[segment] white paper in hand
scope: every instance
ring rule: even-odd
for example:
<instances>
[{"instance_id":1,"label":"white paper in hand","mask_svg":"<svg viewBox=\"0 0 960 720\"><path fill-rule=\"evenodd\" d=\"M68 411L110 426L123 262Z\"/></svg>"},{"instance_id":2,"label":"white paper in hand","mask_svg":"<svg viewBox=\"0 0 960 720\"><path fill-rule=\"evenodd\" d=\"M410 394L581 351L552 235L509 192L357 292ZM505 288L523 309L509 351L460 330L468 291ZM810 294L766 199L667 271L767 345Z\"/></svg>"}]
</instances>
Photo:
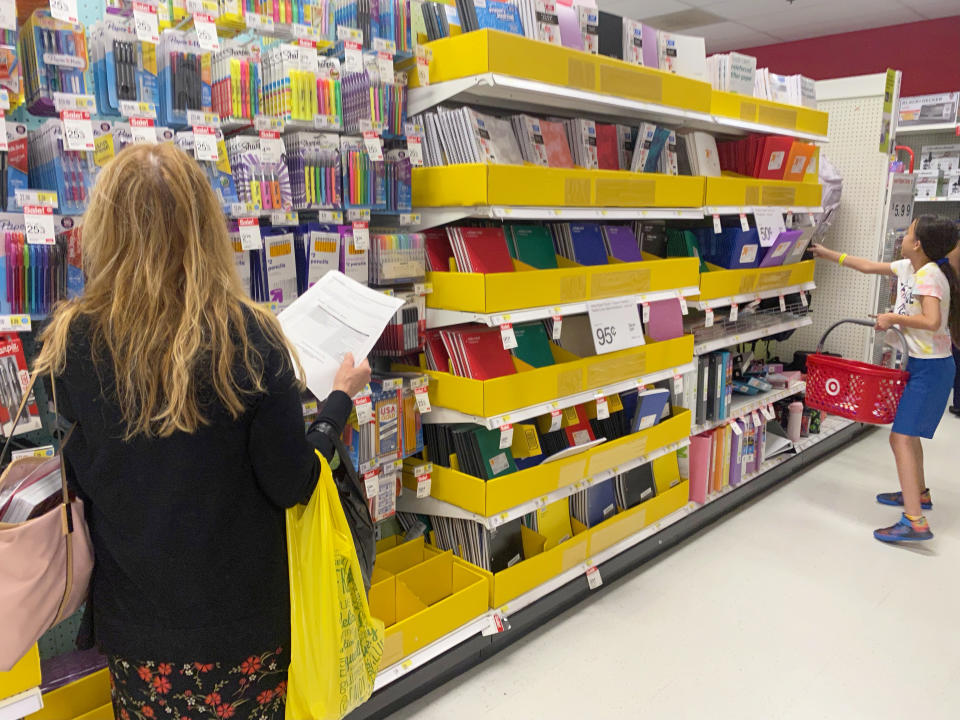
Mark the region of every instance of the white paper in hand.
<instances>
[{"instance_id":1,"label":"white paper in hand","mask_svg":"<svg viewBox=\"0 0 960 720\"><path fill-rule=\"evenodd\" d=\"M358 362L368 356L389 321L403 304L403 300L368 288L337 271L328 271L321 279L280 314L278 318L285 333L297 350L304 370L306 385L317 398L325 398L331 392L335 375L345 354L350 352Z\"/></svg>"}]
</instances>

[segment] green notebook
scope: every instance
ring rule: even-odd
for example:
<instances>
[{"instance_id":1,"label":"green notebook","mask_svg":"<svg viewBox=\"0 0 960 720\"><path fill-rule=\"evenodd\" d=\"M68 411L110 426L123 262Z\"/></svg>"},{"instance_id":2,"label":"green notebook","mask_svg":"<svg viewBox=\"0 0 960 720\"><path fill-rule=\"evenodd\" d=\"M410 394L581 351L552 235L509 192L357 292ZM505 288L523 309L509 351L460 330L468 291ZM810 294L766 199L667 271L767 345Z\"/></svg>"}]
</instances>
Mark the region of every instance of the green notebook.
<instances>
[{"instance_id":1,"label":"green notebook","mask_svg":"<svg viewBox=\"0 0 960 720\"><path fill-rule=\"evenodd\" d=\"M483 467L483 475L487 481L501 476L516 472L517 468L510 448L501 450L499 446L501 433L499 429L490 430L478 426L472 432L476 441Z\"/></svg>"},{"instance_id":2,"label":"green notebook","mask_svg":"<svg viewBox=\"0 0 960 720\"><path fill-rule=\"evenodd\" d=\"M701 255L699 243L694 233L689 230L685 230L667 229L667 253L669 257L695 257L699 259L700 263L700 272L705 273L709 271Z\"/></svg>"},{"instance_id":3,"label":"green notebook","mask_svg":"<svg viewBox=\"0 0 960 720\"><path fill-rule=\"evenodd\" d=\"M508 247L513 258L538 269L554 269L558 267L551 234L547 227L535 225L510 225L508 235Z\"/></svg>"},{"instance_id":4,"label":"green notebook","mask_svg":"<svg viewBox=\"0 0 960 720\"><path fill-rule=\"evenodd\" d=\"M513 326L518 346L513 350L514 356L534 367L539 368L555 364L545 326L542 322L530 322Z\"/></svg>"}]
</instances>

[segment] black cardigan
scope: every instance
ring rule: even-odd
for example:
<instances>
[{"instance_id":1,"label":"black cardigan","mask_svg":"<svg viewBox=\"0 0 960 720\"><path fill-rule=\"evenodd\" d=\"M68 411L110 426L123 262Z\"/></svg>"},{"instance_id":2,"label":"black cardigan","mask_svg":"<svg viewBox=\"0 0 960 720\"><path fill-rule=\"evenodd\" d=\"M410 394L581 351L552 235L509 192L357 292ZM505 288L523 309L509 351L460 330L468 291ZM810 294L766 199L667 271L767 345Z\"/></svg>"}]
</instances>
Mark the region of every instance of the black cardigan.
<instances>
[{"instance_id":1,"label":"black cardigan","mask_svg":"<svg viewBox=\"0 0 960 720\"><path fill-rule=\"evenodd\" d=\"M90 590L95 640L104 652L130 659L172 662L231 662L290 643L289 592L284 509L309 499L318 478L319 462L314 452L314 443L329 458L333 451L325 437L315 434L305 440L301 400L291 367L252 322L248 323L251 340L263 355L266 393L250 399L246 412L236 420L207 392L205 406L209 422L193 434L179 432L165 438L138 437L124 442L121 416L113 388L112 361L102 358L95 366L82 319L74 326L65 372L56 380L60 414L78 425L64 451L69 477L84 501L96 559ZM342 429L353 404L345 393L332 392L321 415L337 429Z\"/></svg>"}]
</instances>

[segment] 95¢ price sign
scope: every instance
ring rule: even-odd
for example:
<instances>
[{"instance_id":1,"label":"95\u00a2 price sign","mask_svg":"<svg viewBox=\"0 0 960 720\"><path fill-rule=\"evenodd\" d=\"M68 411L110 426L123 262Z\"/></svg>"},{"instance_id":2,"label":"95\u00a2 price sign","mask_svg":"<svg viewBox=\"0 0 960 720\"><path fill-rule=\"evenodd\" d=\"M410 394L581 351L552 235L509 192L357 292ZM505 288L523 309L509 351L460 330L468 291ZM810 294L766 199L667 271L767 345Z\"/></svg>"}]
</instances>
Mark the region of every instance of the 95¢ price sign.
<instances>
[{"instance_id":1,"label":"95\u00a2 price sign","mask_svg":"<svg viewBox=\"0 0 960 720\"><path fill-rule=\"evenodd\" d=\"M640 314L636 302L629 298L619 298L589 302L588 311L596 354L604 354L645 344Z\"/></svg>"}]
</instances>

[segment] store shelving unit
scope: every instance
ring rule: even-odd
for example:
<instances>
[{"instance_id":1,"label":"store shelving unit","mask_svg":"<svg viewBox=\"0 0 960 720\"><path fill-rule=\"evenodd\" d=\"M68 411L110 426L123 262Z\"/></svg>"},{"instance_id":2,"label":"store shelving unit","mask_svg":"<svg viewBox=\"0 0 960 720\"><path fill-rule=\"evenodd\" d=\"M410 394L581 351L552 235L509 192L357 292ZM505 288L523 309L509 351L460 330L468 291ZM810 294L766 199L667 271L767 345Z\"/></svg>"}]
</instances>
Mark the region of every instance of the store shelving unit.
<instances>
[{"instance_id":1,"label":"store shelving unit","mask_svg":"<svg viewBox=\"0 0 960 720\"><path fill-rule=\"evenodd\" d=\"M0 720L19 720L41 709L43 705L40 688L33 688L4 699L0 699Z\"/></svg>"},{"instance_id":2,"label":"store shelving unit","mask_svg":"<svg viewBox=\"0 0 960 720\"><path fill-rule=\"evenodd\" d=\"M694 348L694 353L698 356L743 343L750 342L780 333L811 325L813 321L811 317L805 315L804 317L794 318L771 324L752 330L748 330L697 343Z\"/></svg>"},{"instance_id":3,"label":"store shelving unit","mask_svg":"<svg viewBox=\"0 0 960 720\"><path fill-rule=\"evenodd\" d=\"M712 429L741 418L783 399L803 394L807 385L803 382L798 382L786 388L768 391L755 396L743 395L736 396L732 403L728 416L724 420L713 421L694 426L691 434L695 435Z\"/></svg>"},{"instance_id":4,"label":"store shelving unit","mask_svg":"<svg viewBox=\"0 0 960 720\"><path fill-rule=\"evenodd\" d=\"M897 136L933 133L949 133L955 135L960 134L960 123L956 122L944 122L942 123L934 123L918 125L914 125L898 126L896 130Z\"/></svg>"}]
</instances>

